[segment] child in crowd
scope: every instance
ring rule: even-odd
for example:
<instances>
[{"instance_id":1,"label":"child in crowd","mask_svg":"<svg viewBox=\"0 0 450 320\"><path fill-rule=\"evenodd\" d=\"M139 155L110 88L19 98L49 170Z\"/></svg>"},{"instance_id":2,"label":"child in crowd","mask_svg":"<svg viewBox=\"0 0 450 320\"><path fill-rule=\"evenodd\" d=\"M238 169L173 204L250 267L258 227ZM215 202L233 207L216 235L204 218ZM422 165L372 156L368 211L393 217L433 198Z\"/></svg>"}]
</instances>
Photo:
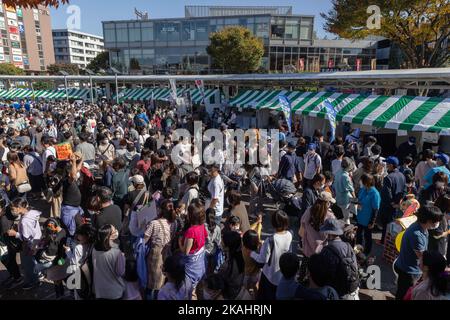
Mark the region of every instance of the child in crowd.
<instances>
[{"instance_id":1,"label":"child in crowd","mask_svg":"<svg viewBox=\"0 0 450 320\"><path fill-rule=\"evenodd\" d=\"M296 276L299 270L300 262L299 258L296 254L290 253L284 253L280 258L279 264L280 266L280 270L282 274L282 278L277 288L276 295L277 300L293 300L296 292L299 285L296 280Z\"/></svg>"},{"instance_id":2,"label":"child in crowd","mask_svg":"<svg viewBox=\"0 0 450 320\"><path fill-rule=\"evenodd\" d=\"M124 300L142 300L142 296L139 285L136 260L132 259L127 259L125 267L125 274L124 279L126 283L126 288L125 293Z\"/></svg>"},{"instance_id":3,"label":"child in crowd","mask_svg":"<svg viewBox=\"0 0 450 320\"><path fill-rule=\"evenodd\" d=\"M182 256L176 255L172 255L167 258L164 262L163 267L163 272L167 278L167 282L161 289L158 293L158 300L191 300L192 296L193 288L192 284L189 278L185 276L185 265Z\"/></svg>"},{"instance_id":4,"label":"child in crowd","mask_svg":"<svg viewBox=\"0 0 450 320\"><path fill-rule=\"evenodd\" d=\"M250 257L251 251L259 252L261 243L258 233L254 230L248 230L244 235L242 240L243 244L242 254L243 256L245 268L244 269L244 275L243 286L248 290L250 294L255 295L257 288L258 283L261 270L257 263Z\"/></svg>"},{"instance_id":5,"label":"child in crowd","mask_svg":"<svg viewBox=\"0 0 450 320\"><path fill-rule=\"evenodd\" d=\"M223 295L223 291L225 287L225 283L224 280L221 275L217 274L209 274L211 275L207 276L203 282L203 300L224 300Z\"/></svg>"},{"instance_id":6,"label":"child in crowd","mask_svg":"<svg viewBox=\"0 0 450 320\"><path fill-rule=\"evenodd\" d=\"M206 266L207 274L217 271L223 262L223 252L221 248L221 231L220 226L216 225L215 217L216 217L215 211L213 208L209 208L206 212L207 221L205 225L208 233L207 241L205 245L206 257Z\"/></svg>"}]
</instances>

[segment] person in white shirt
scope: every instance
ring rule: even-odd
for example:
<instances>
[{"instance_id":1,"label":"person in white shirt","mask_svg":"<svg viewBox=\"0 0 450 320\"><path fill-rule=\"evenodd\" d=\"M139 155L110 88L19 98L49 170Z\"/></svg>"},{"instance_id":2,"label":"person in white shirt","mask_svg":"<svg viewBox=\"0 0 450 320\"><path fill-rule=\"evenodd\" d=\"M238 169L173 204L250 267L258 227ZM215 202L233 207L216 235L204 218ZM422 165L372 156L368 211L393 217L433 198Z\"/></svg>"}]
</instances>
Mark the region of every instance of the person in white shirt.
<instances>
[{"instance_id":1,"label":"person in white shirt","mask_svg":"<svg viewBox=\"0 0 450 320\"><path fill-rule=\"evenodd\" d=\"M212 165L209 170L209 172L211 179L207 187L210 194L210 200L209 205L205 206L207 208L211 208L215 210L216 216L216 225L220 225L223 213L224 207L224 199L225 189L224 184L219 171L220 170L218 165Z\"/></svg>"},{"instance_id":2,"label":"person in white shirt","mask_svg":"<svg viewBox=\"0 0 450 320\"><path fill-rule=\"evenodd\" d=\"M303 176L305 185L311 180L313 179L315 175L321 173L322 167L322 163L320 155L316 153L316 144L312 143L308 145L308 152L304 155L305 168Z\"/></svg>"},{"instance_id":3,"label":"person in white shirt","mask_svg":"<svg viewBox=\"0 0 450 320\"><path fill-rule=\"evenodd\" d=\"M45 149L45 150L42 155L42 161L43 173L47 172L46 171L47 159L49 156L53 156L56 158L57 156L56 149L53 147L52 138L48 137L49 136L44 136L42 139L42 144Z\"/></svg>"}]
</instances>

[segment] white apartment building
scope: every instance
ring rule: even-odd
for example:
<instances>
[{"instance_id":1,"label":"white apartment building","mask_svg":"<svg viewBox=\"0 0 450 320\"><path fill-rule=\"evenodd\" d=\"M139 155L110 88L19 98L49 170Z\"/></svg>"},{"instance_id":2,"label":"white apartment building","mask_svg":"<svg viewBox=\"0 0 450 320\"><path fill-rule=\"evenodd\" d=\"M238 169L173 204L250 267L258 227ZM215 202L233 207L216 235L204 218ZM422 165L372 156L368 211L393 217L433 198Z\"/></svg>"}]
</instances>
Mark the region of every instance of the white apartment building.
<instances>
[{"instance_id":1,"label":"white apartment building","mask_svg":"<svg viewBox=\"0 0 450 320\"><path fill-rule=\"evenodd\" d=\"M100 53L104 51L104 44L103 37L69 29L55 29L52 31L53 35L53 39L56 63L71 63L76 64L81 68L86 68L89 63Z\"/></svg>"}]
</instances>

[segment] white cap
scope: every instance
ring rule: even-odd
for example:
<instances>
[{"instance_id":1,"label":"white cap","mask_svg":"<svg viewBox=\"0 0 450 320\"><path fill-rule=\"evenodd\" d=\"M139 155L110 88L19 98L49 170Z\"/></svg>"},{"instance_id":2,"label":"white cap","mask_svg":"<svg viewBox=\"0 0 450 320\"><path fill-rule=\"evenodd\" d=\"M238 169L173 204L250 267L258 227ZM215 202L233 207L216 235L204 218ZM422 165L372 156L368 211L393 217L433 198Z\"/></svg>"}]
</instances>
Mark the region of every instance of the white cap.
<instances>
[{"instance_id":1,"label":"white cap","mask_svg":"<svg viewBox=\"0 0 450 320\"><path fill-rule=\"evenodd\" d=\"M135 176L129 178L129 182L130 181L134 184L143 184L145 183L144 180L143 176L139 175L135 175Z\"/></svg>"}]
</instances>

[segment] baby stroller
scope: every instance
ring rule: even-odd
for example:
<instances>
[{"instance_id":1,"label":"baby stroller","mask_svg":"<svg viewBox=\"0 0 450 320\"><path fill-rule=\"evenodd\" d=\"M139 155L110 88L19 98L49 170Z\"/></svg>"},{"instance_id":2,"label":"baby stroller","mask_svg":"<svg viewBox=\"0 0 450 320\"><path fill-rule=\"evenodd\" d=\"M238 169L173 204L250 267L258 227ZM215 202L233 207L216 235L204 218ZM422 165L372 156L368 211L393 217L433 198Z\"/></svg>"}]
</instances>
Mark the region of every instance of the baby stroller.
<instances>
[{"instance_id":1,"label":"baby stroller","mask_svg":"<svg viewBox=\"0 0 450 320\"><path fill-rule=\"evenodd\" d=\"M271 196L274 201L275 201L277 209L285 211L288 215L293 216L298 216L298 214L301 209L301 198L297 194L297 189L291 180L284 179L280 179L273 181L268 180L266 184L266 190Z\"/></svg>"}]
</instances>

